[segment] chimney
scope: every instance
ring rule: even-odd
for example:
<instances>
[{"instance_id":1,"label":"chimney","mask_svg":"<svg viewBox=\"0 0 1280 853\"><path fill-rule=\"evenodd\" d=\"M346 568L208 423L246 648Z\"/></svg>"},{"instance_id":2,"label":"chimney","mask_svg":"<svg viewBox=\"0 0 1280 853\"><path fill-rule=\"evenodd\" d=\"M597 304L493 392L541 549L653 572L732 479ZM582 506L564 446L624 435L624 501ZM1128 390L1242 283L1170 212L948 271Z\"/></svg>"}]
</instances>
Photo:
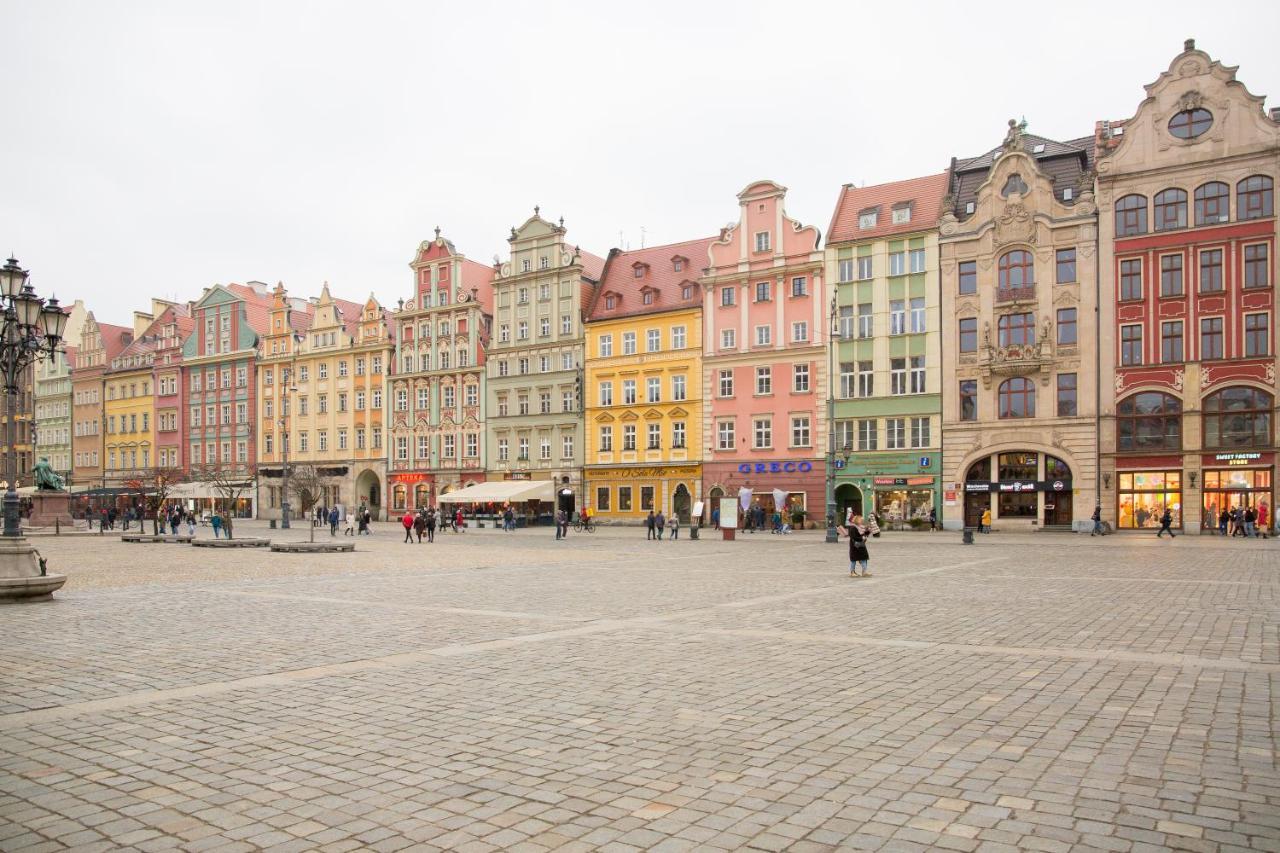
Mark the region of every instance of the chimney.
<instances>
[{"instance_id":1,"label":"chimney","mask_svg":"<svg viewBox=\"0 0 1280 853\"><path fill-rule=\"evenodd\" d=\"M1184 52L1192 51L1196 49L1196 44L1194 38L1189 38L1184 41Z\"/></svg>"}]
</instances>

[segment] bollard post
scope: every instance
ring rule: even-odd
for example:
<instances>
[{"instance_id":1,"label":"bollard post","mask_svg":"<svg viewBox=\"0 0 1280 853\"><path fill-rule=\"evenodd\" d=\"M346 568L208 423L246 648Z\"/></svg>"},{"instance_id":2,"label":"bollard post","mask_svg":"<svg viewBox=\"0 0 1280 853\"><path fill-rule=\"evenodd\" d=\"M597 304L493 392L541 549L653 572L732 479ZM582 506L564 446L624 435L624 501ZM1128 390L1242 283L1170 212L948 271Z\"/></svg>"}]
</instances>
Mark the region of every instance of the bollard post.
<instances>
[{"instance_id":1,"label":"bollard post","mask_svg":"<svg viewBox=\"0 0 1280 853\"><path fill-rule=\"evenodd\" d=\"M60 518L55 517L55 535L60 537Z\"/></svg>"},{"instance_id":2,"label":"bollard post","mask_svg":"<svg viewBox=\"0 0 1280 853\"><path fill-rule=\"evenodd\" d=\"M967 545L974 545L973 529L969 527L964 527L962 534L962 544Z\"/></svg>"}]
</instances>

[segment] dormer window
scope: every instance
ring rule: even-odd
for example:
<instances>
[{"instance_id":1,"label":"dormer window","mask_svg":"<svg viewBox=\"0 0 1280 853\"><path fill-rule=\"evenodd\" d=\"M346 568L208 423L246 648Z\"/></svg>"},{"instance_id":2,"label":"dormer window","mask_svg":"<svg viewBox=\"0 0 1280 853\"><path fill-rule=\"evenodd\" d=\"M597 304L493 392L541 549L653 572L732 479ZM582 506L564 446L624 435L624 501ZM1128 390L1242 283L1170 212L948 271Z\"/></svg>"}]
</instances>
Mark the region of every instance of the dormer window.
<instances>
[{"instance_id":1,"label":"dormer window","mask_svg":"<svg viewBox=\"0 0 1280 853\"><path fill-rule=\"evenodd\" d=\"M617 304L617 297L613 294L608 294L605 298L605 306L606 310L612 310L616 308Z\"/></svg>"},{"instance_id":2,"label":"dormer window","mask_svg":"<svg viewBox=\"0 0 1280 853\"><path fill-rule=\"evenodd\" d=\"M633 264L633 274L636 279L642 278L646 275L649 268L648 264L641 262L637 262Z\"/></svg>"},{"instance_id":3,"label":"dormer window","mask_svg":"<svg viewBox=\"0 0 1280 853\"><path fill-rule=\"evenodd\" d=\"M649 305L653 304L654 298L654 294L652 290L645 290L642 294L642 303L645 305Z\"/></svg>"},{"instance_id":4,"label":"dormer window","mask_svg":"<svg viewBox=\"0 0 1280 853\"><path fill-rule=\"evenodd\" d=\"M685 266L685 259L678 256L673 259L673 265L674 271L679 272L683 271Z\"/></svg>"},{"instance_id":5,"label":"dormer window","mask_svg":"<svg viewBox=\"0 0 1280 853\"><path fill-rule=\"evenodd\" d=\"M1025 196L1028 191L1028 186L1018 173L1012 173L1009 176L1001 192L1002 197L1008 197L1012 194L1016 193L1021 196Z\"/></svg>"},{"instance_id":6,"label":"dormer window","mask_svg":"<svg viewBox=\"0 0 1280 853\"><path fill-rule=\"evenodd\" d=\"M693 294L693 290L691 286L685 285L682 289L682 299L686 300L691 299Z\"/></svg>"},{"instance_id":7,"label":"dormer window","mask_svg":"<svg viewBox=\"0 0 1280 853\"><path fill-rule=\"evenodd\" d=\"M911 222L912 207L912 203L908 203L897 205L892 209L892 224L903 224Z\"/></svg>"},{"instance_id":8,"label":"dormer window","mask_svg":"<svg viewBox=\"0 0 1280 853\"><path fill-rule=\"evenodd\" d=\"M859 229L870 229L876 227L878 218L878 208L870 208L859 213L858 224Z\"/></svg>"},{"instance_id":9,"label":"dormer window","mask_svg":"<svg viewBox=\"0 0 1280 853\"><path fill-rule=\"evenodd\" d=\"M755 234L755 252L765 252L770 251L771 243L771 236L769 231L762 231Z\"/></svg>"}]
</instances>

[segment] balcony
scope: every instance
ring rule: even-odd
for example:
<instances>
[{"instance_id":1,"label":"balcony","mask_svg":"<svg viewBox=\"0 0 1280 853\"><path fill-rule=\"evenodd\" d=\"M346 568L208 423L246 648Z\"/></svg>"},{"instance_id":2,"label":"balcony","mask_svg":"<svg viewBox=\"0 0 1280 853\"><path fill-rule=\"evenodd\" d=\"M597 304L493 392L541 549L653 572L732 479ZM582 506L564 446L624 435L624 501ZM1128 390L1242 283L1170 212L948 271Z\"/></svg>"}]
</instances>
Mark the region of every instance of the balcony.
<instances>
[{"instance_id":1,"label":"balcony","mask_svg":"<svg viewBox=\"0 0 1280 853\"><path fill-rule=\"evenodd\" d=\"M1000 305L1024 302L1036 302L1036 290L1034 284L1028 285L998 288L995 297L995 304Z\"/></svg>"}]
</instances>

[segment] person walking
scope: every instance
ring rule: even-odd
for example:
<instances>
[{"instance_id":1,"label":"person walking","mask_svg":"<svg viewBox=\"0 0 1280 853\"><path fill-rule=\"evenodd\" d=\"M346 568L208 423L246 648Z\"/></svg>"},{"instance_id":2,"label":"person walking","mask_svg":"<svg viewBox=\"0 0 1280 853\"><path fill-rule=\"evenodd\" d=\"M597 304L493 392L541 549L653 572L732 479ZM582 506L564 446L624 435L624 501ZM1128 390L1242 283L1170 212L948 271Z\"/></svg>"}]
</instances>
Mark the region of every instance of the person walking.
<instances>
[{"instance_id":1,"label":"person walking","mask_svg":"<svg viewBox=\"0 0 1280 853\"><path fill-rule=\"evenodd\" d=\"M412 543L412 535L414 520L414 515L411 510L407 510L401 520L402 525L405 531L405 537L403 541L407 543Z\"/></svg>"},{"instance_id":2,"label":"person walking","mask_svg":"<svg viewBox=\"0 0 1280 853\"><path fill-rule=\"evenodd\" d=\"M656 522L655 515L651 509L645 519L645 525L647 532L646 540L654 539L656 532Z\"/></svg>"},{"instance_id":3,"label":"person walking","mask_svg":"<svg viewBox=\"0 0 1280 853\"><path fill-rule=\"evenodd\" d=\"M188 535L194 537L196 530L196 520L193 512L188 511L185 516L187 527Z\"/></svg>"},{"instance_id":4,"label":"person walking","mask_svg":"<svg viewBox=\"0 0 1280 853\"><path fill-rule=\"evenodd\" d=\"M564 514L564 510L557 510L554 515L555 537L557 541L563 539L563 526L562 521Z\"/></svg>"},{"instance_id":5,"label":"person walking","mask_svg":"<svg viewBox=\"0 0 1280 853\"><path fill-rule=\"evenodd\" d=\"M937 515L936 508L931 507L929 513L929 519L930 531L933 532L937 530Z\"/></svg>"},{"instance_id":6,"label":"person walking","mask_svg":"<svg viewBox=\"0 0 1280 853\"><path fill-rule=\"evenodd\" d=\"M414 518L414 530L417 541L420 545L424 533L426 529L426 514L423 509L419 509Z\"/></svg>"},{"instance_id":7,"label":"person walking","mask_svg":"<svg viewBox=\"0 0 1280 853\"><path fill-rule=\"evenodd\" d=\"M866 529L862 525L862 516L855 515L851 517L847 527L839 527L838 532L849 537L849 555L850 577L869 577L869 553L866 541ZM860 576L857 570L860 564L863 571Z\"/></svg>"},{"instance_id":8,"label":"person walking","mask_svg":"<svg viewBox=\"0 0 1280 853\"><path fill-rule=\"evenodd\" d=\"M720 511L718 507L713 507L711 514L712 527L716 530L720 530Z\"/></svg>"},{"instance_id":9,"label":"person walking","mask_svg":"<svg viewBox=\"0 0 1280 853\"><path fill-rule=\"evenodd\" d=\"M670 540L674 541L678 539L680 524L677 513L673 513L668 522L667 525L670 531Z\"/></svg>"},{"instance_id":10,"label":"person walking","mask_svg":"<svg viewBox=\"0 0 1280 853\"><path fill-rule=\"evenodd\" d=\"M1233 507L1230 512L1230 536L1233 538L1238 535L1243 535L1243 524L1242 513L1239 507Z\"/></svg>"},{"instance_id":11,"label":"person walking","mask_svg":"<svg viewBox=\"0 0 1280 853\"><path fill-rule=\"evenodd\" d=\"M1220 512L1217 520L1218 522L1218 529L1219 535L1226 536L1227 534L1230 517L1229 511L1224 507Z\"/></svg>"},{"instance_id":12,"label":"person walking","mask_svg":"<svg viewBox=\"0 0 1280 853\"><path fill-rule=\"evenodd\" d=\"M1175 538L1171 527L1173 519L1171 511L1167 507L1160 517L1160 528L1157 534L1157 538L1161 538L1164 533L1168 532L1171 538Z\"/></svg>"},{"instance_id":13,"label":"person walking","mask_svg":"<svg viewBox=\"0 0 1280 853\"><path fill-rule=\"evenodd\" d=\"M1260 537L1264 539L1268 539L1270 517L1268 511L1268 505L1264 502L1259 502L1257 510L1257 525Z\"/></svg>"},{"instance_id":14,"label":"person walking","mask_svg":"<svg viewBox=\"0 0 1280 853\"><path fill-rule=\"evenodd\" d=\"M514 532L515 526L515 519L514 512L509 504L504 510L503 515L503 528L506 533Z\"/></svg>"},{"instance_id":15,"label":"person walking","mask_svg":"<svg viewBox=\"0 0 1280 853\"><path fill-rule=\"evenodd\" d=\"M1255 538L1257 534L1256 531L1257 513L1253 507L1247 507L1244 511L1243 517L1245 534L1246 538Z\"/></svg>"},{"instance_id":16,"label":"person walking","mask_svg":"<svg viewBox=\"0 0 1280 853\"><path fill-rule=\"evenodd\" d=\"M462 509L458 508L454 513L453 524L453 531L456 533L461 533L465 532L465 521Z\"/></svg>"},{"instance_id":17,"label":"person walking","mask_svg":"<svg viewBox=\"0 0 1280 853\"><path fill-rule=\"evenodd\" d=\"M434 542L434 536L437 525L437 518L436 514L429 506L426 511L424 520L425 526L425 531L427 535L427 540L429 544Z\"/></svg>"},{"instance_id":18,"label":"person walking","mask_svg":"<svg viewBox=\"0 0 1280 853\"><path fill-rule=\"evenodd\" d=\"M775 507L775 509L771 517L771 534L780 534L782 531L782 514Z\"/></svg>"},{"instance_id":19,"label":"person walking","mask_svg":"<svg viewBox=\"0 0 1280 853\"><path fill-rule=\"evenodd\" d=\"M1097 503L1091 517L1093 524L1093 528L1091 532L1091 537L1095 535L1105 535L1103 530L1101 521L1102 515L1102 508L1100 503Z\"/></svg>"},{"instance_id":20,"label":"person walking","mask_svg":"<svg viewBox=\"0 0 1280 853\"><path fill-rule=\"evenodd\" d=\"M369 532L368 528L369 514L367 510L361 510L357 515L357 535L363 535Z\"/></svg>"},{"instance_id":21,"label":"person walking","mask_svg":"<svg viewBox=\"0 0 1280 853\"><path fill-rule=\"evenodd\" d=\"M215 510L211 519L211 525L214 531L215 539L219 539L222 529L223 521L220 514Z\"/></svg>"},{"instance_id":22,"label":"person walking","mask_svg":"<svg viewBox=\"0 0 1280 853\"><path fill-rule=\"evenodd\" d=\"M661 541L665 529L666 521L663 511L659 510L654 520L657 541Z\"/></svg>"},{"instance_id":23,"label":"person walking","mask_svg":"<svg viewBox=\"0 0 1280 853\"><path fill-rule=\"evenodd\" d=\"M331 535L336 537L340 518L339 509L335 506L329 510L328 519Z\"/></svg>"},{"instance_id":24,"label":"person walking","mask_svg":"<svg viewBox=\"0 0 1280 853\"><path fill-rule=\"evenodd\" d=\"M986 508L983 512L980 518L979 529L979 533L990 533L992 517L990 508Z\"/></svg>"}]
</instances>

